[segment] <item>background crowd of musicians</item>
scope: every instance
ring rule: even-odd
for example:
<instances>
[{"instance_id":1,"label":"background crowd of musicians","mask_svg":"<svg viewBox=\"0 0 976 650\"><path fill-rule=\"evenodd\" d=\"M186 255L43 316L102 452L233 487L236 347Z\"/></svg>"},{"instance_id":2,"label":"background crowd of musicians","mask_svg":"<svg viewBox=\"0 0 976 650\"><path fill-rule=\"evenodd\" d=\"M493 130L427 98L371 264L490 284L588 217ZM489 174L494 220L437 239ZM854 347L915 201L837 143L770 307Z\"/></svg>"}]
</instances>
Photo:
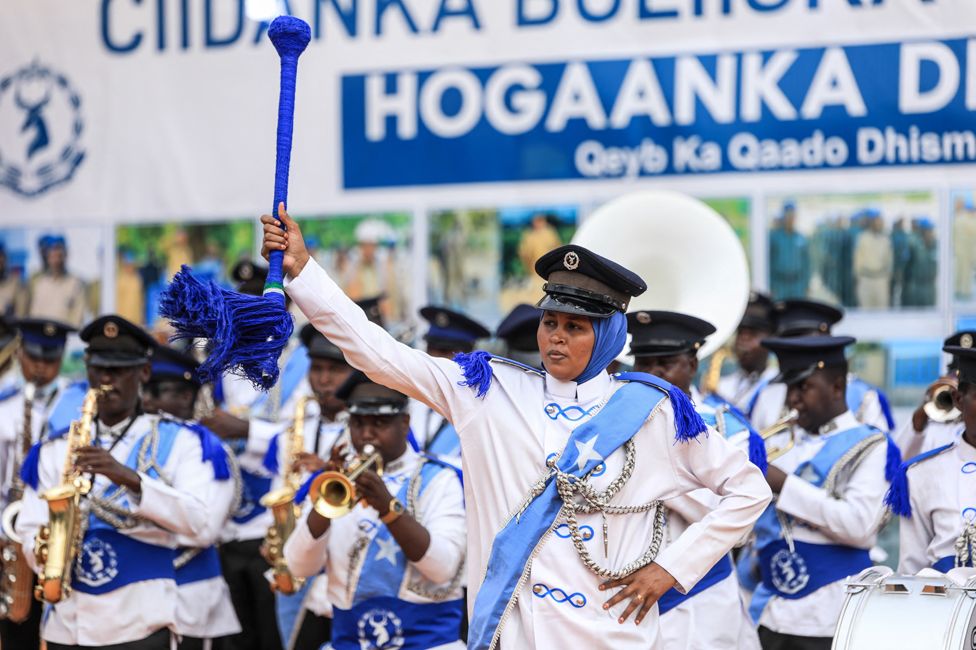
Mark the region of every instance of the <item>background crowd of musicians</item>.
<instances>
[{"instance_id":1,"label":"background crowd of musicians","mask_svg":"<svg viewBox=\"0 0 976 650\"><path fill-rule=\"evenodd\" d=\"M16 524L4 528L2 649L49 647L169 648L179 638L180 648L269 649L443 647L464 647L474 592L466 594L466 536L473 525L495 527L499 522L474 522L460 467L499 462L488 456L462 459L461 435L443 411L370 379L380 375L362 359L381 344L372 332L353 343L358 315L335 309L350 330L327 332L306 299L300 305L313 322L298 331L282 356L280 381L266 394L232 374L216 385L201 386L195 376L200 350L163 345L118 315L101 316L83 327L87 381L72 383L58 374L71 325L43 318L0 321L0 474L4 506L22 498ZM945 343L953 361L946 370L950 402L941 412L920 408L897 428L883 393L848 372L845 350L854 340L830 334L844 314L832 306L804 299L777 302L755 292L730 348L737 367L718 381L699 365L698 350L715 327L690 315L659 311L631 311L626 319L635 371L653 374L685 393L713 435L722 435L737 450L722 463L749 456L752 486L763 469L767 483L751 493L750 512L760 513L771 490L775 501L723 559L686 577L657 557L677 582L660 600L656 648L828 648L843 604L843 581L878 558L877 535L893 509L901 518L900 571L970 565L976 488L965 483L976 464L976 332L956 332ZM100 388L89 445L73 453L73 468L93 479L81 513L87 524L67 597L52 605L33 599L33 584L8 579L20 559L36 572L35 536L50 516L45 492L59 485L68 467L69 428L92 388ZM723 476L694 479L703 487L666 501L662 548L682 546L728 495L707 484L745 482L747 474L723 466ZM485 326L456 311L430 305L419 312L430 325L423 342L428 356L447 362L493 336ZM537 338L542 310L521 304L498 325L493 345L528 377L543 364ZM340 470L365 451L380 457L354 480L359 500L348 515L329 518L318 506L314 479L327 470ZM584 589L536 581L514 609L536 608L534 626L546 626L544 608L559 612L594 606ZM267 541L274 515L264 496L281 487L297 487L298 523L276 555ZM605 279L603 258L560 248L537 271L545 278L564 269ZM591 545L599 558L608 553L606 514L600 526L561 523L551 531L570 548ZM589 412L554 402L545 406L549 420L581 421ZM239 291L260 294L263 269L248 262ZM913 490L885 506L885 495L909 471ZM366 304L366 317L382 326L379 311ZM562 636L535 636L538 648ZM577 639L584 648L611 641ZM610 461L587 474L611 473Z\"/></svg>"}]
</instances>

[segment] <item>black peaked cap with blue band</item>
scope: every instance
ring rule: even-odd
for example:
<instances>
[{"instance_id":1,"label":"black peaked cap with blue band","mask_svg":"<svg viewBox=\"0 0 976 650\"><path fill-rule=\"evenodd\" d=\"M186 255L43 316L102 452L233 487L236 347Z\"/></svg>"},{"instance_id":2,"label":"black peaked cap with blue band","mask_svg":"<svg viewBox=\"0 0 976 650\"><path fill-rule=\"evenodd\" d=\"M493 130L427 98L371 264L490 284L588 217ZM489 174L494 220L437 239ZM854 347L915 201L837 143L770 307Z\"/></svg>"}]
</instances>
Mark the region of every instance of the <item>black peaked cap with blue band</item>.
<instances>
[{"instance_id":1,"label":"black peaked cap with blue band","mask_svg":"<svg viewBox=\"0 0 976 650\"><path fill-rule=\"evenodd\" d=\"M708 336L717 330L711 323L690 315L675 312L643 310L627 314L627 330L632 334L631 354L636 357L657 357L670 356L683 353L696 353Z\"/></svg>"},{"instance_id":2,"label":"black peaked cap with blue band","mask_svg":"<svg viewBox=\"0 0 976 650\"><path fill-rule=\"evenodd\" d=\"M369 321L374 323L382 327L386 327L380 306L380 302L385 298L385 294L381 294L376 296L355 301L357 305L364 311Z\"/></svg>"},{"instance_id":3,"label":"black peaked cap with blue band","mask_svg":"<svg viewBox=\"0 0 976 650\"><path fill-rule=\"evenodd\" d=\"M118 315L113 314L99 317L84 327L79 334L81 340L87 344L85 355L86 363L93 366L110 367L129 367L143 365L149 361L157 344L146 331Z\"/></svg>"},{"instance_id":4,"label":"black peaked cap with blue band","mask_svg":"<svg viewBox=\"0 0 976 650\"><path fill-rule=\"evenodd\" d=\"M744 314L740 322L739 327L750 328L770 332L774 332L777 327L775 303L768 295L757 291L752 291Z\"/></svg>"},{"instance_id":5,"label":"black peaked cap with blue band","mask_svg":"<svg viewBox=\"0 0 976 650\"><path fill-rule=\"evenodd\" d=\"M608 318L618 311L625 313L631 299L644 293L647 287L643 279L628 269L581 246L570 244L555 249L539 258L535 265L535 272L547 281L543 288L545 295L536 306L540 309L599 318Z\"/></svg>"},{"instance_id":6,"label":"black peaked cap with blue band","mask_svg":"<svg viewBox=\"0 0 976 650\"><path fill-rule=\"evenodd\" d=\"M241 260L233 268L231 272L231 277L237 284L237 292L250 295L262 295L265 283L268 273L268 267L259 265L250 260Z\"/></svg>"},{"instance_id":7,"label":"black peaked cap with blue band","mask_svg":"<svg viewBox=\"0 0 976 650\"><path fill-rule=\"evenodd\" d=\"M309 356L313 358L326 358L347 363L345 358L340 348L333 343L316 329L311 323L307 323L301 330L299 336L302 343L306 348Z\"/></svg>"},{"instance_id":8,"label":"black peaked cap with blue band","mask_svg":"<svg viewBox=\"0 0 976 650\"><path fill-rule=\"evenodd\" d=\"M539 352L537 333L542 314L539 308L529 304L521 303L514 308L505 317L498 326L496 333L497 338L505 341L509 349L524 352Z\"/></svg>"},{"instance_id":9,"label":"black peaked cap with blue band","mask_svg":"<svg viewBox=\"0 0 976 650\"><path fill-rule=\"evenodd\" d=\"M972 348L976 347L976 330L962 330L956 332L943 341L944 346L943 351L949 352L944 348L951 347ZM948 366L949 370L956 370L958 365L956 355L953 354L952 359Z\"/></svg>"},{"instance_id":10,"label":"black peaked cap with blue band","mask_svg":"<svg viewBox=\"0 0 976 650\"><path fill-rule=\"evenodd\" d=\"M427 306L420 309L419 314L431 325L423 339L431 346L446 349L454 349L459 346L468 350L472 349L476 340L490 337L491 333L486 327L464 314L443 307L433 306Z\"/></svg>"},{"instance_id":11,"label":"black peaked cap with blue band","mask_svg":"<svg viewBox=\"0 0 976 650\"><path fill-rule=\"evenodd\" d=\"M823 335L830 334L831 328L843 318L843 311L829 304L817 301L804 299L786 299L775 304L775 316L777 323L776 335L780 337L787 337L811 335Z\"/></svg>"},{"instance_id":12,"label":"black peaked cap with blue band","mask_svg":"<svg viewBox=\"0 0 976 650\"><path fill-rule=\"evenodd\" d=\"M77 331L75 327L58 321L40 318L26 318L16 321L16 326L21 335L21 347L29 356L38 359L53 361L62 357L68 334Z\"/></svg>"},{"instance_id":13,"label":"black peaked cap with blue band","mask_svg":"<svg viewBox=\"0 0 976 650\"><path fill-rule=\"evenodd\" d=\"M370 380L363 372L355 370L336 392L336 397L346 402L347 406L347 412L351 415L396 415L407 411L408 399L406 395Z\"/></svg>"},{"instance_id":14,"label":"black peaked cap with blue band","mask_svg":"<svg viewBox=\"0 0 976 650\"><path fill-rule=\"evenodd\" d=\"M772 381L790 385L804 380L820 369L841 366L846 363L845 348L856 342L856 338L845 336L831 336L809 335L808 336L768 338L761 341L762 345L776 354L779 364L780 373Z\"/></svg>"},{"instance_id":15,"label":"black peaked cap with blue band","mask_svg":"<svg viewBox=\"0 0 976 650\"><path fill-rule=\"evenodd\" d=\"M976 348L972 347L950 346L946 346L942 350L953 355L960 382L976 383Z\"/></svg>"},{"instance_id":16,"label":"black peaked cap with blue band","mask_svg":"<svg viewBox=\"0 0 976 650\"><path fill-rule=\"evenodd\" d=\"M154 348L151 361L151 369L150 382L176 381L183 382L197 386L201 385L196 373L200 363L190 355L168 346L157 344Z\"/></svg>"},{"instance_id":17,"label":"black peaked cap with blue band","mask_svg":"<svg viewBox=\"0 0 976 650\"><path fill-rule=\"evenodd\" d=\"M0 316L0 348L4 348L11 343L12 343L17 336L17 330L13 322L4 317Z\"/></svg>"}]
</instances>

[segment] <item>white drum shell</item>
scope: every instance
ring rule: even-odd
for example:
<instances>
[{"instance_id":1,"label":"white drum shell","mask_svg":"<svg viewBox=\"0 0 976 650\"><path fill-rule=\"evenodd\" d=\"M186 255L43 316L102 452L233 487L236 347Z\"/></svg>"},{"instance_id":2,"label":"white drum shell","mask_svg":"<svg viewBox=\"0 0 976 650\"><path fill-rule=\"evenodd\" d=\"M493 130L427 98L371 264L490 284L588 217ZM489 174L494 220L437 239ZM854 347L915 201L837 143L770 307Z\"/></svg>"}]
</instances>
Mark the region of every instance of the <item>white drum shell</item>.
<instances>
[{"instance_id":1,"label":"white drum shell","mask_svg":"<svg viewBox=\"0 0 976 650\"><path fill-rule=\"evenodd\" d=\"M890 569L875 566L847 582L848 591L834 638L832 650L976 650L976 582L971 570L954 570L950 576L926 569L915 576L893 575ZM926 586L939 593L922 593Z\"/></svg>"}]
</instances>

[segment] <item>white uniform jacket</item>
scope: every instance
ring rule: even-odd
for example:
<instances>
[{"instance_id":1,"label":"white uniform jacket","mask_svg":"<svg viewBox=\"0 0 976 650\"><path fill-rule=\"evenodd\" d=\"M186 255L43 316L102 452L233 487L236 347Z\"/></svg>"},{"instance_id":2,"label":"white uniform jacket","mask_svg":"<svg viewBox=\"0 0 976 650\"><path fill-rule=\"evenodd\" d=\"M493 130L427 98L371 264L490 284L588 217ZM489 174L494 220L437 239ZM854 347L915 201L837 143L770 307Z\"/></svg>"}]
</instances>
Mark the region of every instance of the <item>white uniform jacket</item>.
<instances>
[{"instance_id":1,"label":"white uniform jacket","mask_svg":"<svg viewBox=\"0 0 976 650\"><path fill-rule=\"evenodd\" d=\"M777 375L778 369L773 366L769 366L760 373L746 373L739 367L732 373L721 377L718 387L718 394L744 413L747 411L752 398L762 382L767 382Z\"/></svg>"},{"instance_id":2,"label":"white uniform jacket","mask_svg":"<svg viewBox=\"0 0 976 650\"><path fill-rule=\"evenodd\" d=\"M76 591L49 611L42 627L42 638L61 644L98 646L140 640L162 628L176 629L177 586L173 579L153 579L130 583L100 596ZM135 526L119 532L145 543L174 549L179 545L179 535L193 538L205 536L214 519L206 496L213 480L212 465L203 461L200 441L196 433L183 428L177 437L157 479L140 471L141 494L127 494L128 509L135 518ZM34 538L40 526L48 522L48 505L39 495L60 484L68 443L64 436L42 445L38 466L39 482L37 491L28 487L25 492L23 509L17 521L16 530L24 541L24 554L34 569ZM126 420L113 427L93 423L93 443L111 450L111 455L125 465L137 442L151 431L160 418L154 415L138 415L133 422ZM98 475L91 494L100 495L113 485L104 476Z\"/></svg>"},{"instance_id":3,"label":"white uniform jacket","mask_svg":"<svg viewBox=\"0 0 976 650\"><path fill-rule=\"evenodd\" d=\"M494 379L485 397L478 398L474 389L460 385L464 375L457 364L402 345L370 321L314 261L309 261L300 275L286 286L289 294L316 327L343 350L348 361L375 380L424 402L454 423L462 443L468 530L469 613L485 572L494 539L530 493L530 489L546 472L546 456L562 451L573 428L597 412L622 383L603 372L585 383L565 382L502 363L493 363ZM614 502L623 505L639 505L676 496L705 486L722 497L718 507L657 555L656 562L674 576L683 591L691 588L738 540L762 512L769 499L768 485L746 456L712 431L690 443L675 443L674 413L666 399L634 437L636 452L634 478L621 488ZM609 647L655 647L659 640L656 609L641 626L616 623L626 603L606 612L601 607L611 594L597 590L602 581L582 563L570 539L554 535L542 541L516 605L501 627L502 648ZM615 571L644 554L653 533L653 510L637 515L608 517L609 560L603 560L602 535L592 537L593 554ZM602 491L621 472L625 458L622 448L608 458L605 473L591 484ZM579 522L603 533L600 514L580 516ZM557 601L558 593L581 594L586 604L577 608L580 598Z\"/></svg>"}]
</instances>

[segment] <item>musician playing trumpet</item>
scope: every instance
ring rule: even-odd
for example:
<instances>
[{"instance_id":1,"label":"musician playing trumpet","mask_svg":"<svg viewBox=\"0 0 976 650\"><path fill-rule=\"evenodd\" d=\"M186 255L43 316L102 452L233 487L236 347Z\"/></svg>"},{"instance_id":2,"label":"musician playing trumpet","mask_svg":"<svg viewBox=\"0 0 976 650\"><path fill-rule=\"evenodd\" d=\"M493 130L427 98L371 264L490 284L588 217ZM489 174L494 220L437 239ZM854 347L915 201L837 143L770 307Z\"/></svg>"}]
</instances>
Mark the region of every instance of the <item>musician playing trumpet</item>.
<instances>
[{"instance_id":1,"label":"musician playing trumpet","mask_svg":"<svg viewBox=\"0 0 976 650\"><path fill-rule=\"evenodd\" d=\"M299 576L314 576L325 566L329 599L334 605L331 645L337 650L358 650L363 647L465 648L459 637L463 605L461 583L464 564L465 521L461 481L452 466L414 452L407 442L409 426L406 396L369 380L363 373L355 372L337 394L348 403L350 441L357 455L378 454L382 459L382 477L371 464L355 478L350 511L323 508L327 502L321 472L308 481L296 500L306 502L307 515L285 544L285 557L292 572ZM341 471L342 449L334 450L327 469Z\"/></svg>"},{"instance_id":2,"label":"musician playing trumpet","mask_svg":"<svg viewBox=\"0 0 976 650\"><path fill-rule=\"evenodd\" d=\"M22 472L27 488L16 528L35 571L44 572L45 560L35 557L35 537L42 525L50 525L47 562L54 562L55 548L72 548L72 540L58 539L46 495L53 499L54 488L91 484L73 511L73 522L82 532L76 552L61 558L68 572L59 598L45 617L41 632L49 650L108 646L130 650L168 650L176 627L177 589L173 562L179 536L201 537L212 519L205 496L215 476L198 434L175 421L141 412L140 391L150 374L149 357L154 343L146 332L117 315L100 317L85 327L79 336L87 345L85 356L89 390L71 431L54 431L31 450ZM90 436L90 444L74 449L68 447Z\"/></svg>"}]
</instances>

